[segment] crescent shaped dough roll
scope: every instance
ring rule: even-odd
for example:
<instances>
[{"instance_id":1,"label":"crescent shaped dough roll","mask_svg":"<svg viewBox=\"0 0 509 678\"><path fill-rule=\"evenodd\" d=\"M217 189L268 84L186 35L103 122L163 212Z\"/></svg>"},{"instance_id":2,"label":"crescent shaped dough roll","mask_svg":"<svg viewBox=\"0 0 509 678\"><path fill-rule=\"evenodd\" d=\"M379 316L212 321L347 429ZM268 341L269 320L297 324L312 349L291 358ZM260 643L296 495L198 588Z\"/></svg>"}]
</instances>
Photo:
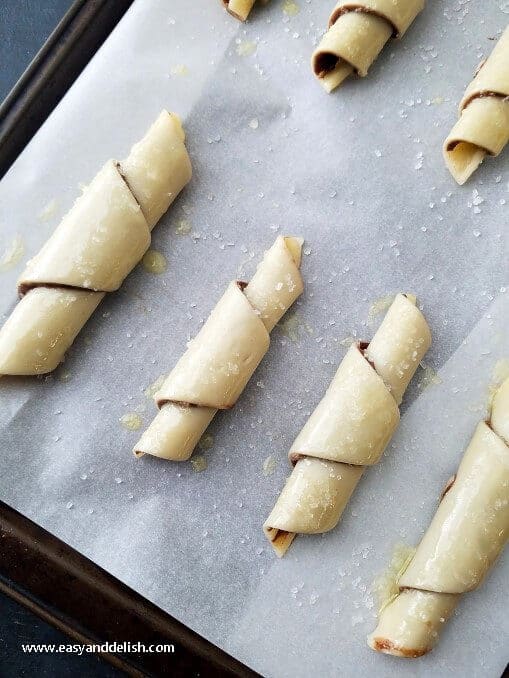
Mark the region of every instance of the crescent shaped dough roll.
<instances>
[{"instance_id":1,"label":"crescent shaped dough roll","mask_svg":"<svg viewBox=\"0 0 509 678\"><path fill-rule=\"evenodd\" d=\"M197 335L188 345L187 349L154 397L160 411L133 450L136 456L147 454L175 461L183 461L189 459L197 443L218 410L232 408L269 347L269 332L304 290L300 271L302 239L280 236L266 253L249 284L232 281L224 294Z\"/></svg>"},{"instance_id":2,"label":"crescent shaped dough roll","mask_svg":"<svg viewBox=\"0 0 509 678\"><path fill-rule=\"evenodd\" d=\"M309 418L290 449L289 458L295 466L282 492L264 525L264 531L278 556L283 556L297 533L322 533L335 527L365 468L378 462L399 423L399 404L404 391L431 343L429 328L412 295L398 294L368 347L361 344L352 345L339 367L323 398Z\"/></svg>"},{"instance_id":3,"label":"crescent shaped dough roll","mask_svg":"<svg viewBox=\"0 0 509 678\"><path fill-rule=\"evenodd\" d=\"M191 177L191 166L184 142L184 132L177 116L163 111L141 141L133 146L127 159L121 163L109 159L63 219L37 255L28 262L18 282L21 300L0 331L0 375L27 375L44 374L55 369L81 329L106 293L117 290L125 278L140 260L150 245L152 228Z\"/></svg>"},{"instance_id":4,"label":"crescent shaped dough roll","mask_svg":"<svg viewBox=\"0 0 509 678\"><path fill-rule=\"evenodd\" d=\"M244 21L247 19L250 12L255 3L255 0L222 0L224 6L228 12L238 19Z\"/></svg>"},{"instance_id":5,"label":"crescent shaped dough roll","mask_svg":"<svg viewBox=\"0 0 509 678\"><path fill-rule=\"evenodd\" d=\"M398 656L417 657L429 652L438 640L440 631L457 604L461 594L477 588L505 546L509 532L509 380L508 378L495 394L490 421L479 423L468 446L452 483L447 486L436 513L413 558L399 579L400 594L382 610L377 628L368 638L368 643L373 649Z\"/></svg>"},{"instance_id":6,"label":"crescent shaped dough roll","mask_svg":"<svg viewBox=\"0 0 509 678\"><path fill-rule=\"evenodd\" d=\"M330 15L328 29L314 53L311 60L313 71L325 89L329 93L343 82L350 75L354 73L365 78L370 67L390 37L402 37L417 15L424 8L424 0L364 0L360 2L352 2L340 0Z\"/></svg>"},{"instance_id":7,"label":"crescent shaped dough roll","mask_svg":"<svg viewBox=\"0 0 509 678\"><path fill-rule=\"evenodd\" d=\"M497 156L503 149L509 140L509 67L509 28L506 28L489 57L481 66L473 80L467 88L460 104L458 121L444 142L443 152L446 165L458 184L463 185L481 163L486 155Z\"/></svg>"}]
</instances>

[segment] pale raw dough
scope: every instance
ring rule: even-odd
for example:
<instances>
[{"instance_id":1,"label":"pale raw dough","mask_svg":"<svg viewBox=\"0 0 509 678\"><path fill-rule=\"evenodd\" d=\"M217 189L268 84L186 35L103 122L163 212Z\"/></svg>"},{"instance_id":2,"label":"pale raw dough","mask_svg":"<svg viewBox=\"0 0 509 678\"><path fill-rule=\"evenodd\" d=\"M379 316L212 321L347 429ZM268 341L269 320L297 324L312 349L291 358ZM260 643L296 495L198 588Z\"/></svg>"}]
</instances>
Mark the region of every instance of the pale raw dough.
<instances>
[{"instance_id":1,"label":"pale raw dough","mask_svg":"<svg viewBox=\"0 0 509 678\"><path fill-rule=\"evenodd\" d=\"M15 375L34 375L48 373L55 369L81 329L104 297L104 293L78 289L39 287L26 294L16 306L0 332L0 366L2 374Z\"/></svg>"},{"instance_id":2,"label":"pale raw dough","mask_svg":"<svg viewBox=\"0 0 509 678\"><path fill-rule=\"evenodd\" d=\"M372 362L376 371L384 381L398 405L401 403L403 395L431 341L430 333L426 320L415 304L415 297L398 294L390 307L379 329L368 346L366 352L367 359Z\"/></svg>"},{"instance_id":3,"label":"pale raw dough","mask_svg":"<svg viewBox=\"0 0 509 678\"><path fill-rule=\"evenodd\" d=\"M264 526L264 532L278 556L282 557L297 534L315 534L329 531L336 526L364 470L364 466L356 466L328 461L310 457L304 457L297 462Z\"/></svg>"},{"instance_id":4,"label":"pale raw dough","mask_svg":"<svg viewBox=\"0 0 509 678\"><path fill-rule=\"evenodd\" d=\"M131 149L128 157L120 163L122 173L128 185L139 204L146 218L150 231L153 228L191 178L192 174L191 163L185 145L185 134L180 121L177 115L163 111L156 120L141 141L135 144Z\"/></svg>"},{"instance_id":5,"label":"pale raw dough","mask_svg":"<svg viewBox=\"0 0 509 678\"><path fill-rule=\"evenodd\" d=\"M283 556L296 533L322 533L335 527L365 468L378 462L399 423L399 403L404 391L431 343L429 328L412 295L398 294L373 339L366 349L357 344L352 345L339 367L325 395L307 421L291 447L289 456L295 467L264 526L264 531L278 556Z\"/></svg>"},{"instance_id":6,"label":"pale raw dough","mask_svg":"<svg viewBox=\"0 0 509 678\"><path fill-rule=\"evenodd\" d=\"M110 160L102 168L60 223L35 257L29 261L18 281L19 288L23 293L35 286L67 286L105 292L111 292L118 289L127 275L143 256L150 244L150 232L139 205L121 176L114 161Z\"/></svg>"},{"instance_id":7,"label":"pale raw dough","mask_svg":"<svg viewBox=\"0 0 509 678\"><path fill-rule=\"evenodd\" d=\"M450 593L462 593L477 588L505 544L509 528L509 449L503 441L485 422L480 422L465 453L454 482L443 498L435 515L411 562L399 581L402 587Z\"/></svg>"},{"instance_id":8,"label":"pale raw dough","mask_svg":"<svg viewBox=\"0 0 509 678\"><path fill-rule=\"evenodd\" d=\"M65 353L106 292L115 291L149 248L151 237L150 232L157 221L191 177L191 166L184 142L184 134L179 119L173 114L163 111L141 141L133 146L128 158L122 163L111 160L106 163L75 203L37 255L28 262L18 282L19 292L23 297L0 331L0 374L32 375L50 372L62 361Z\"/></svg>"},{"instance_id":9,"label":"pale raw dough","mask_svg":"<svg viewBox=\"0 0 509 678\"><path fill-rule=\"evenodd\" d=\"M459 107L459 119L444 142L443 151L445 163L458 184L463 185L481 163L486 155L497 156L503 149L509 140L509 69L509 28L506 28L489 57L481 66L476 75L466 90Z\"/></svg>"},{"instance_id":10,"label":"pale raw dough","mask_svg":"<svg viewBox=\"0 0 509 678\"><path fill-rule=\"evenodd\" d=\"M440 630L456 605L461 594L477 588L503 549L509 536L509 448L507 443L509 430L509 378L495 393L490 422L479 422L452 483L447 485L436 513L414 556L398 580L402 592L382 611L377 628L368 638L368 643L373 649L398 656L417 657L429 652L437 642Z\"/></svg>"},{"instance_id":11,"label":"pale raw dough","mask_svg":"<svg viewBox=\"0 0 509 678\"><path fill-rule=\"evenodd\" d=\"M161 407L160 411L145 431L134 449L135 456L139 457L148 454L178 461L183 461L187 460L218 410L207 407L191 407L187 404L169 403Z\"/></svg>"},{"instance_id":12,"label":"pale raw dough","mask_svg":"<svg viewBox=\"0 0 509 678\"><path fill-rule=\"evenodd\" d=\"M198 334L188 345L187 349L154 397L160 411L134 448L135 456L146 454L182 462L190 457L197 443L217 411L232 408L270 345L269 332L304 290L300 271L302 239L280 236L266 253L251 281L246 285L235 281L231 283Z\"/></svg>"},{"instance_id":13,"label":"pale raw dough","mask_svg":"<svg viewBox=\"0 0 509 678\"><path fill-rule=\"evenodd\" d=\"M255 0L222 0L223 4L229 13L231 14L241 21L245 21L247 19L250 12L255 3Z\"/></svg>"},{"instance_id":14,"label":"pale raw dough","mask_svg":"<svg viewBox=\"0 0 509 678\"><path fill-rule=\"evenodd\" d=\"M377 463L399 423L399 410L395 401L382 379L368 362L357 344L353 344L350 348L340 365L324 397L311 415L291 447L290 456L302 455L362 466L372 465Z\"/></svg>"},{"instance_id":15,"label":"pale raw dough","mask_svg":"<svg viewBox=\"0 0 509 678\"><path fill-rule=\"evenodd\" d=\"M382 611L377 629L368 639L368 645L374 650L395 656L410 658L417 658L427 653L434 645L441 629L453 612L459 600L459 596L454 594L440 594L426 591L412 590L404 590Z\"/></svg>"},{"instance_id":16,"label":"pale raw dough","mask_svg":"<svg viewBox=\"0 0 509 678\"><path fill-rule=\"evenodd\" d=\"M312 66L314 73L326 90L330 92L337 87L352 73L364 77L382 49L391 36L400 37L404 34L417 15L424 8L424 0L364 0L360 2L351 2L340 0L330 15L328 29L312 56Z\"/></svg>"},{"instance_id":17,"label":"pale raw dough","mask_svg":"<svg viewBox=\"0 0 509 678\"><path fill-rule=\"evenodd\" d=\"M227 409L233 406L244 389L249 379L268 349L270 341L267 329L256 313L237 282L232 282L198 334L188 345L187 350L177 363L157 394L157 403L159 407L169 402L185 403L218 409Z\"/></svg>"}]
</instances>

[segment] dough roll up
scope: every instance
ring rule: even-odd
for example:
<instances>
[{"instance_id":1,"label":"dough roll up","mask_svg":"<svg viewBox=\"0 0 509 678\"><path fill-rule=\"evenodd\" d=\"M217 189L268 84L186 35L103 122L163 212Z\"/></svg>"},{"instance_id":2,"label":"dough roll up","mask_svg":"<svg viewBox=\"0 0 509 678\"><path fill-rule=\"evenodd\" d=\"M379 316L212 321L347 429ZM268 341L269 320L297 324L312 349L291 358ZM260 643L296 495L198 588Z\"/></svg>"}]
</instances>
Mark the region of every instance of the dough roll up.
<instances>
[{"instance_id":1,"label":"dough roll up","mask_svg":"<svg viewBox=\"0 0 509 678\"><path fill-rule=\"evenodd\" d=\"M479 423L463 457L456 475L446 487L437 511L413 558L399 579L400 593L382 610L376 630L367 638L371 649L396 656L414 658L424 655L432 649L437 641L441 630L455 608L462 594L477 588L503 549L509 534L509 378L494 395L490 420Z\"/></svg>"},{"instance_id":2,"label":"dough roll up","mask_svg":"<svg viewBox=\"0 0 509 678\"><path fill-rule=\"evenodd\" d=\"M177 115L163 111L142 140L133 146L127 159L122 162L108 160L66 215L37 255L29 261L17 284L21 300L0 330L0 375L34 375L48 373L55 369L78 334L106 293L115 291L149 248L152 229L191 177L191 163L184 143L185 135Z\"/></svg>"},{"instance_id":3,"label":"dough roll up","mask_svg":"<svg viewBox=\"0 0 509 678\"><path fill-rule=\"evenodd\" d=\"M340 365L324 397L309 418L290 449L289 458L294 468L264 527L264 532L278 556L282 557L298 533L314 534L329 531L336 526L365 468L378 462L399 423L399 404L408 385L431 343L430 330L412 295L398 294L370 344L353 344Z\"/></svg>"},{"instance_id":4,"label":"dough roll up","mask_svg":"<svg viewBox=\"0 0 509 678\"><path fill-rule=\"evenodd\" d=\"M133 450L136 456L147 454L179 462L189 459L196 445L218 410L232 408L270 346L269 333L303 291L303 283L300 271L302 239L279 236L272 247L266 252L249 284L236 281L231 282L226 291L195 338L188 345L187 349L154 397L160 410Z\"/></svg>"},{"instance_id":5,"label":"dough roll up","mask_svg":"<svg viewBox=\"0 0 509 678\"><path fill-rule=\"evenodd\" d=\"M244 21L247 19L250 12L255 3L255 0L222 0L224 6L228 12L238 19Z\"/></svg>"},{"instance_id":6,"label":"dough roll up","mask_svg":"<svg viewBox=\"0 0 509 678\"><path fill-rule=\"evenodd\" d=\"M340 0L330 15L328 29L312 56L312 67L315 75L329 94L349 76L354 73L362 77L366 76L370 67L388 40L392 37L400 38L404 34L424 5L424 0L364 0L360 2L350 2L346 0Z\"/></svg>"},{"instance_id":7,"label":"dough roll up","mask_svg":"<svg viewBox=\"0 0 509 678\"><path fill-rule=\"evenodd\" d=\"M444 142L443 153L447 167L458 184L463 185L482 162L486 155L497 156L503 149L509 140L509 56L509 26L504 32L487 60L480 66L473 80L467 88L459 106L459 119Z\"/></svg>"}]
</instances>

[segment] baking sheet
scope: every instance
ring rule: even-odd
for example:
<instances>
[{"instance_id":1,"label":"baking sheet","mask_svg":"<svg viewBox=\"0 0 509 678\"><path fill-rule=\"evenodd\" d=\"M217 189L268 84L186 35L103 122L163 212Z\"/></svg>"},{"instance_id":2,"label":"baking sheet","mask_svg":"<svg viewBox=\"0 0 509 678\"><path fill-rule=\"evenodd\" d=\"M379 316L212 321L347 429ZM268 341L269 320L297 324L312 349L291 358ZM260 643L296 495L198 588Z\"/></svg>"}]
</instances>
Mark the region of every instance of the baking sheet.
<instances>
[{"instance_id":1,"label":"baking sheet","mask_svg":"<svg viewBox=\"0 0 509 678\"><path fill-rule=\"evenodd\" d=\"M430 522L442 484L453 471L480 416L495 363L508 357L507 236L507 154L485 163L466 187L457 187L442 163L441 143L455 120L457 104L474 69L508 21L508 4L499 0L480 3L446 0L429 4L402 41L391 43L363 81L351 81L327 97L311 76L308 62L333 2L276 2L260 7L246 26L236 22L210 0L138 0L0 184L0 244L8 249L15 240L23 254L15 266L1 266L0 312L7 315L16 303L15 282L25 260L36 252L77 195L108 157L123 157L164 105L183 117L194 166L194 179L153 233L153 246L167 257L168 269L157 277L138 266L118 293L108 296L78 338L63 365L50 378L0 380L1 497L204 636L267 676L398 676L499 676L506 664L509 623L505 608L509 560L506 552L481 590L466 596L432 655L411 663L376 655L365 646L365 635L375 626L372 581L385 569L395 542L415 543ZM380 464L365 475L338 528L325 536L298 538L283 561L276 560L260 529L289 471L286 451L337 368L349 336L370 338L382 316L369 317L372 302L398 290L416 292L432 328L434 343L425 361L437 370L442 383L425 387L424 372L417 376L404 402L402 424ZM234 410L217 415L210 429L212 448L198 452L208 460L206 470L130 455L139 431L127 431L119 421L126 413L137 413L146 426L156 411L143 391L172 366L234 275L249 275L278 232L306 237L303 271L307 288L290 320L274 331L271 349ZM273 475L263 475L262 463L271 454L277 463Z\"/></svg>"}]
</instances>

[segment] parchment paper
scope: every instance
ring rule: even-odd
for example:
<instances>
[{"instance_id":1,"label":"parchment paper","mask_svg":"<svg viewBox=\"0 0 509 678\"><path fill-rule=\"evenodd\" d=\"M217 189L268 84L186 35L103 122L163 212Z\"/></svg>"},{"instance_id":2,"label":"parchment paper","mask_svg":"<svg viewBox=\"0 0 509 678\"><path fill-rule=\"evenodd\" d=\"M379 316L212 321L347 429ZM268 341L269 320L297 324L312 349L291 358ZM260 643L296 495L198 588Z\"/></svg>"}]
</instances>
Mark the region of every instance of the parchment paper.
<instances>
[{"instance_id":1,"label":"parchment paper","mask_svg":"<svg viewBox=\"0 0 509 678\"><path fill-rule=\"evenodd\" d=\"M164 106L183 116L195 170L193 181L153 232L153 247L167 256L168 270L158 277L138 266L118 293L108 296L78 338L64 364L50 378L0 380L0 497L215 643L267 676L499 676L508 660L507 552L479 591L466 595L433 654L412 663L376 655L364 643L375 622L371 582L386 568L395 542L416 543L429 523L444 482L455 469L482 411L495 363L508 355L507 238L508 154L486 162L465 187L457 187L443 164L440 145L456 118L457 104L475 68L509 19L507 2L431 1L401 42L391 42L363 81L351 80L329 97L313 79L308 62L333 2L297 0L299 12L276 0L255 10L248 25L238 24L213 0L138 0L0 185L0 244L7 248L18 235L25 252L17 265L1 272L0 310L6 317L16 302L15 281L26 259L36 253L80 191L109 156L122 157ZM283 561L276 560L260 529L290 469L285 456L292 440L319 399L346 350L346 337L370 338L382 316L367 321L372 302L399 290L417 293L435 338L426 362L438 370L442 383L425 388L421 372L405 398L402 424L381 463L365 475L337 529L322 537L299 537ZM149 458L135 460L130 451L140 432L125 430L118 419L135 411L147 426L156 409L143 390L174 364L233 276L248 275L278 232L306 237L303 271L307 286L295 316L274 331L271 349L234 410L217 416L209 431L213 438L205 471ZM270 454L278 462L274 473L265 477L261 465Z\"/></svg>"}]
</instances>

